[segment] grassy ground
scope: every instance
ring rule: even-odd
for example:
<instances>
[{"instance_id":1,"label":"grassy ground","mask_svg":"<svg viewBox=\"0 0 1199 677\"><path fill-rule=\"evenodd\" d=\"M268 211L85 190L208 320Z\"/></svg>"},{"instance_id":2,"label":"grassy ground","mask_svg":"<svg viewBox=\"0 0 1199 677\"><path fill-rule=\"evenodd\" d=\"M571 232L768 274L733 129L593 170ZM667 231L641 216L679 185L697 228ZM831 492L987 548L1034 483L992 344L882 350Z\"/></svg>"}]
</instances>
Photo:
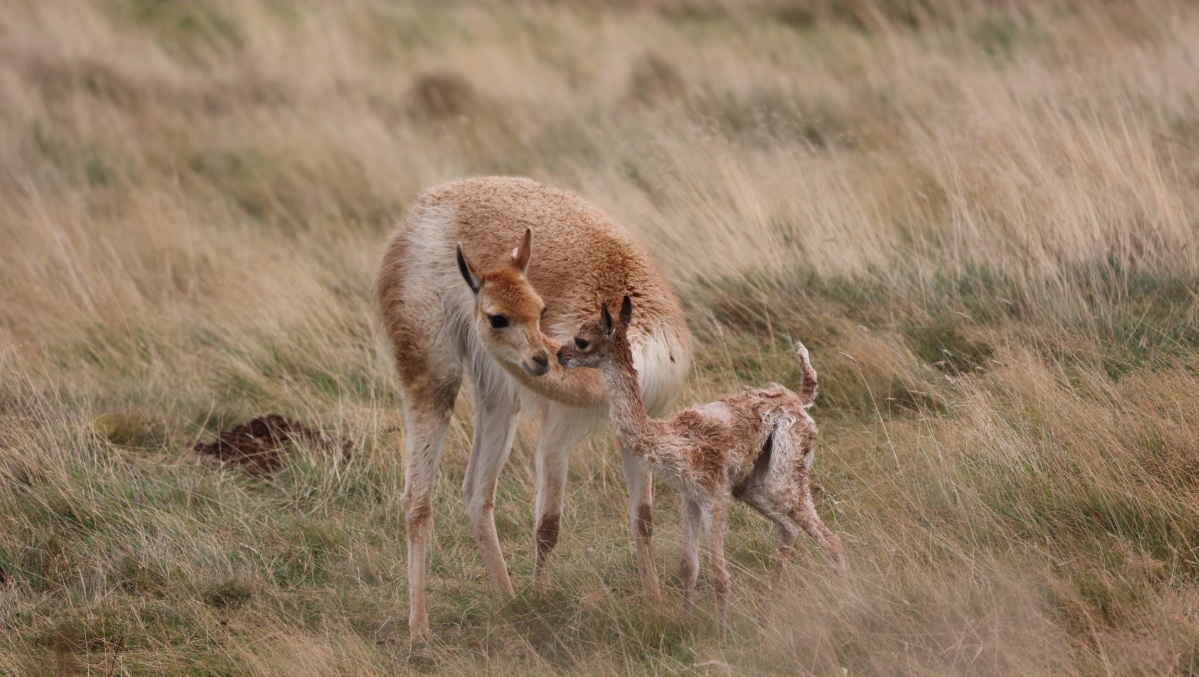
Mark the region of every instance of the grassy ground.
<instances>
[{"instance_id":1,"label":"grassy ground","mask_svg":"<svg viewBox=\"0 0 1199 677\"><path fill-rule=\"evenodd\" d=\"M1199 9L1185 2L1011 3L925 0L706 2L459 4L109 0L9 0L0 18L0 673L453 674L550 672L596 674L1181 674L1199 672L1199 84ZM470 428L462 397L437 497L430 594L433 643L407 643L400 401L371 336L370 281L387 230L425 186L482 172L528 175L575 190L638 230L652 246L688 309L700 350L686 402L767 380L795 381L787 338L803 338L821 375L818 508L849 548L852 581L839 589L810 543L801 546L767 631L751 621L774 537L763 521L737 508L728 542L734 577L732 638L718 644L706 588L696 619L683 619L676 565L681 539L675 497L659 491L656 549L667 598L658 606L640 600L613 440L603 436L576 450L571 470L565 528L545 590L531 590L532 429L523 428L498 497L499 534L520 589L512 601L490 592L457 495ZM275 410L349 438L350 461L308 450L269 482L207 467L189 449L196 439Z\"/></svg>"}]
</instances>

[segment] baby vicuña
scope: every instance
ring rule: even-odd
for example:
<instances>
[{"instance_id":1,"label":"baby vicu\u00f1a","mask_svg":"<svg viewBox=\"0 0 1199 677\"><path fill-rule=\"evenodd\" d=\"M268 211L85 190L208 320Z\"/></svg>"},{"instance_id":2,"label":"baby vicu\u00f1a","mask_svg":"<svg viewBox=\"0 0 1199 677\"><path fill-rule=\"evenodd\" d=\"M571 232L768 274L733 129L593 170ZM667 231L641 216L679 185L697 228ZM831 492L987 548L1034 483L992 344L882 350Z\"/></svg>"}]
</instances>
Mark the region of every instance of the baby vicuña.
<instances>
[{"instance_id":1,"label":"baby vicu\u00f1a","mask_svg":"<svg viewBox=\"0 0 1199 677\"><path fill-rule=\"evenodd\" d=\"M744 502L775 524L780 532L779 552L771 568L770 586L774 585L801 528L815 539L839 574L844 575L845 566L841 542L820 520L811 498L809 480L817 427L807 411L816 397L817 377L805 346L797 343L797 356L803 375L800 394L778 384L743 392L681 412L668 420L656 420L647 415L627 333L633 310L630 297L624 296L617 319L612 317L605 302L601 304L600 315L584 324L573 341L562 346L556 357L564 368L598 367L609 393L610 413L622 449L632 449L660 479L681 493L683 503L685 544L682 565L685 608L690 613L698 574L698 540L701 521L708 516L710 564L721 636L726 634L729 579L723 553L726 507L730 497Z\"/></svg>"}]
</instances>

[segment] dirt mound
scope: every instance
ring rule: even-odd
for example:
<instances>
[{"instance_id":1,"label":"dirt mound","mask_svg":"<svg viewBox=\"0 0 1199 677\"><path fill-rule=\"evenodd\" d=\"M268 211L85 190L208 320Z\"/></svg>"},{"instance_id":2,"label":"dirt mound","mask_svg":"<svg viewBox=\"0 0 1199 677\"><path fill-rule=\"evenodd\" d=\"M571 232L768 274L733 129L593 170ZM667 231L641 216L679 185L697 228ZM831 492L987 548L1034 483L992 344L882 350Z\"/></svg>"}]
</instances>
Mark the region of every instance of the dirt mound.
<instances>
[{"instance_id":1,"label":"dirt mound","mask_svg":"<svg viewBox=\"0 0 1199 677\"><path fill-rule=\"evenodd\" d=\"M307 442L317 449L328 452L340 451L347 460L350 455L350 443L277 414L272 414L254 419L247 423L220 434L215 441L208 443L196 442L192 449L197 453L213 458L223 466L239 468L251 476L260 477L268 476L283 468L286 463L287 444L300 441Z\"/></svg>"}]
</instances>

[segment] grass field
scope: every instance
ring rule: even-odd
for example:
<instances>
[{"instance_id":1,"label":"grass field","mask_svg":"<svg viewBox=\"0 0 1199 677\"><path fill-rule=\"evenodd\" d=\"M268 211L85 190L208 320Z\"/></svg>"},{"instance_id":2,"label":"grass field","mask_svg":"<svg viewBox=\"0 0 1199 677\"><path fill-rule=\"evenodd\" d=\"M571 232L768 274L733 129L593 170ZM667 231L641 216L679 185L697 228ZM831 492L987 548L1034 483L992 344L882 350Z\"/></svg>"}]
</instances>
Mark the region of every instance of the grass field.
<instances>
[{"instance_id":1,"label":"grass field","mask_svg":"<svg viewBox=\"0 0 1199 677\"><path fill-rule=\"evenodd\" d=\"M6 0L0 7L0 674L849 674L1193 674L1199 671L1199 54L1199 6L1182 2L831 0L449 3L186 0ZM468 397L460 397L436 500L429 597L433 642L408 644L399 393L372 335L371 278L387 232L421 190L444 180L474 174L523 174L576 191L643 235L685 302L699 353L683 404L765 381L797 382L788 339L803 339L820 374L817 508L847 546L852 577L840 588L810 542L802 540L766 631L752 621L775 538L767 523L737 506L727 544L733 575L730 640L717 642L711 591L702 581L696 618L681 615L678 500L658 490L655 548L666 599L656 606L640 598L617 455L610 434L580 446L573 455L563 533L544 589L531 589L534 425L523 426L496 503L500 537L519 591L512 601L491 592L458 495L470 433ZM350 440L349 460L302 447L283 471L264 480L208 465L190 450L195 440L276 411Z\"/></svg>"}]
</instances>

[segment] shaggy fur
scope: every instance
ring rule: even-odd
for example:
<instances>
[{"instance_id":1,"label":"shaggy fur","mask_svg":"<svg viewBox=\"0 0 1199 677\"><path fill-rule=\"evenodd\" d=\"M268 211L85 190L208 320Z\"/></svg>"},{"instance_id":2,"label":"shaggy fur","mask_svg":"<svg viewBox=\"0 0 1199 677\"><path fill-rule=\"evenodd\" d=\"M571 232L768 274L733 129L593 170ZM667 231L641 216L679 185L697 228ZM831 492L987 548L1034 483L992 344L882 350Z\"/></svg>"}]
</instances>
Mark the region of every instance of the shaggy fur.
<instances>
[{"instance_id":1,"label":"shaggy fur","mask_svg":"<svg viewBox=\"0 0 1199 677\"><path fill-rule=\"evenodd\" d=\"M493 512L496 482L512 446L519 410L532 410L543 420L536 455L538 481L533 536L537 551L535 578L558 539L570 448L604 421L606 396L602 380L593 372L567 372L550 357L592 311L599 299L626 294L638 298L644 312L629 330L630 351L643 376L644 397L651 411L664 412L672 403L692 360L690 336L677 299L641 241L605 214L574 195L526 179L487 177L455 181L424 193L388 242L378 273L375 297L405 395L407 462L404 502L407 518L410 631L415 639L430 634L425 601L425 555L430 538L431 496L455 399L464 373L473 384L475 428L462 494L486 568L494 586L511 595L513 590L496 534ZM623 468L629 487L629 528L636 547L643 588L651 598L657 595L650 536L652 493L648 473L632 453L626 450Z\"/></svg>"},{"instance_id":2,"label":"shaggy fur","mask_svg":"<svg viewBox=\"0 0 1199 677\"><path fill-rule=\"evenodd\" d=\"M730 396L680 413L667 421L653 420L645 410L628 335L632 314L632 302L627 295L615 322L604 303L599 317L583 324L574 341L562 347L556 355L563 368L597 367L604 380L611 400L610 414L622 446L633 450L659 478L677 490L684 501L685 545L682 567L686 608L690 613L698 571L698 536L701 519L708 517L711 573L722 637L726 631L728 576L722 552L727 503L730 497L746 503L775 524L780 530L780 552L771 569L772 587L801 527L816 540L839 573L844 574L843 550L838 538L825 527L815 510L810 493L809 477L817 428L807 411L816 397L817 377L804 346L797 343L797 357L804 376L800 395L778 384ZM762 601L761 616L765 620L767 597Z\"/></svg>"}]
</instances>

